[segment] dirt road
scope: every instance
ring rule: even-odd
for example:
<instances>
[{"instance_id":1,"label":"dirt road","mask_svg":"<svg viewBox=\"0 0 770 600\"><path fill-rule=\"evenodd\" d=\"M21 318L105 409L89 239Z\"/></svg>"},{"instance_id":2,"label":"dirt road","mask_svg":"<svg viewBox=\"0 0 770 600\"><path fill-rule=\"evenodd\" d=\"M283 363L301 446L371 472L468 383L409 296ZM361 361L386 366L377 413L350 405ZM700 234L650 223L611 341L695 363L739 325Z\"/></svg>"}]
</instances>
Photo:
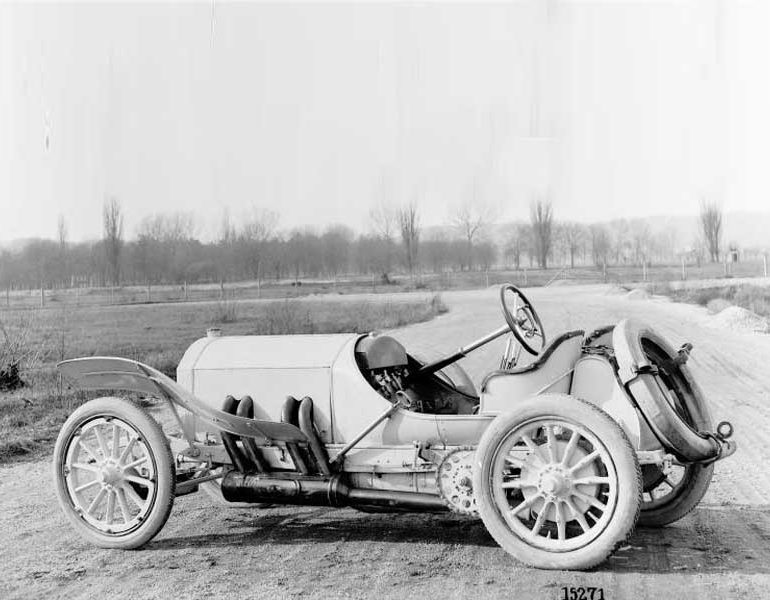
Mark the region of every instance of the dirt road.
<instances>
[{"instance_id":1,"label":"dirt road","mask_svg":"<svg viewBox=\"0 0 770 600\"><path fill-rule=\"evenodd\" d=\"M371 515L348 509L306 508L246 509L217 507L204 493L179 498L167 526L148 547L134 552L95 550L72 533L55 502L48 460L0 466L0 598L66 597L187 598L229 597L240 598L346 597L355 598L563 598L562 585L603 587L605 598L770 598L770 474L766 465L770 451L770 336L714 328L704 309L657 300L632 301L598 286L537 289L530 293L549 334L575 328L590 329L630 315L652 323L676 345L688 340L695 345L691 367L708 394L715 419L729 418L735 426L739 452L717 466L714 481L702 504L681 522L661 530L637 530L626 547L592 573L542 572L520 566L495 544L479 521L451 515ZM494 291L445 293L451 313L395 333L409 347L430 345L448 352L503 323ZM498 363L502 342L498 341L463 361L476 382Z\"/></svg>"}]
</instances>

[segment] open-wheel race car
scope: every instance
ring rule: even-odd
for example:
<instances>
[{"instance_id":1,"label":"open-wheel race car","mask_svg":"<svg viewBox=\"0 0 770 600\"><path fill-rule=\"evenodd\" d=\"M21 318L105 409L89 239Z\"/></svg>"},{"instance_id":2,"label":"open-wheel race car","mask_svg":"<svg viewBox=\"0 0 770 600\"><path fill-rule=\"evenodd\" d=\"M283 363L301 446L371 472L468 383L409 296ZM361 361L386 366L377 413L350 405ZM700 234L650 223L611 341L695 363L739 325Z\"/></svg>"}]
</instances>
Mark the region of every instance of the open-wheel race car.
<instances>
[{"instance_id":1,"label":"open-wheel race car","mask_svg":"<svg viewBox=\"0 0 770 600\"><path fill-rule=\"evenodd\" d=\"M220 336L216 330L191 345L178 365L176 381L145 364L120 358L94 357L63 361L58 367L82 388L127 391L168 401L179 432L169 436L141 405L119 396L93 399L76 410L64 424L54 450L55 486L65 515L83 537L102 547L132 549L148 543L166 523L175 496L207 488L226 501L239 503L350 506L366 511L452 511L480 518L494 539L519 561L539 568L584 569L601 563L626 539L636 525L663 526L681 518L696 506L708 488L716 461L736 451L727 421L714 428L703 394L686 366L691 345L676 349L645 325L628 320L589 333L569 331L548 342L536 309L516 286L504 285L500 294L506 325L450 355L431 361L410 352L391 336L371 334L256 336ZM487 374L478 392L457 361L473 350L506 334L510 334L499 368ZM519 365L521 349L537 357L527 365Z\"/></svg>"}]
</instances>

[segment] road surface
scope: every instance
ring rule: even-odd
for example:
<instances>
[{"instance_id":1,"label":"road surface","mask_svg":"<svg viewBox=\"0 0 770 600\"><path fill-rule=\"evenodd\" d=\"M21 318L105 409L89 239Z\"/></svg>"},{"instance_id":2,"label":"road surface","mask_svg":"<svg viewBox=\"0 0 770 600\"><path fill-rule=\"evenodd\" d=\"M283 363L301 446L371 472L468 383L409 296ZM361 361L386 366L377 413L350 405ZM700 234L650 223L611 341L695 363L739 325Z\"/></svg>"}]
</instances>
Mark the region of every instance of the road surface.
<instances>
[{"instance_id":1,"label":"road surface","mask_svg":"<svg viewBox=\"0 0 770 600\"><path fill-rule=\"evenodd\" d=\"M48 459L0 466L0 566L0 598L81 598L104 597L147 598L431 598L563 598L562 586L603 587L605 598L770 598L770 475L767 465L770 446L770 336L716 328L703 308L655 299L632 301L601 286L563 286L528 291L550 335L573 328L591 329L630 316L649 321L676 346L689 340L695 347L690 365L709 397L715 419L728 418L734 423L739 449L734 456L718 464L712 485L700 507L678 523L660 530L638 529L624 548L593 572L543 572L521 566L495 544L480 521L453 515L370 515L350 509L304 508L243 509L217 506L203 493L178 498L168 524L144 550L131 552L99 550L80 540L65 522L54 497ZM449 352L503 323L495 290L444 293L450 312L432 321L393 332L408 348L429 345ZM463 360L476 383L498 363L503 341L499 340Z\"/></svg>"}]
</instances>

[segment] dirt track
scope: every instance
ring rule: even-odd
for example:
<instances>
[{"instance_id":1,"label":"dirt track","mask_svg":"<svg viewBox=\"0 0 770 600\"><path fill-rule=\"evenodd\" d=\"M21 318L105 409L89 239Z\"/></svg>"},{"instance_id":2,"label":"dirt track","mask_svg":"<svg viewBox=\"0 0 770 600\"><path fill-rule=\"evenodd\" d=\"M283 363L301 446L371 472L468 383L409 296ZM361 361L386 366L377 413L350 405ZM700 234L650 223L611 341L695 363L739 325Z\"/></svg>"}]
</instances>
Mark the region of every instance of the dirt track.
<instances>
[{"instance_id":1,"label":"dirt track","mask_svg":"<svg viewBox=\"0 0 770 600\"><path fill-rule=\"evenodd\" d=\"M77 538L65 522L56 503L47 460L0 467L0 565L0 598L53 597L81 598L123 596L132 598L283 597L461 598L478 597L561 599L563 585L604 587L605 598L770 598L770 474L766 466L770 443L770 336L714 329L704 309L657 300L631 301L598 286L537 289L529 293L549 334L576 328L590 329L631 315L651 323L676 346L687 340L695 345L691 367L708 395L715 419L729 418L735 426L739 452L717 465L714 481L701 506L679 523L661 530L637 530L626 547L592 573L542 572L520 566L494 543L480 522L450 515L371 515L348 509L307 508L245 509L217 507L204 493L179 498L164 531L142 552L100 551ZM435 347L448 352L503 323L494 291L447 293L444 297L452 312L429 323L412 326L395 334L410 348L428 341ZM476 382L499 361L502 342L496 342L465 359L464 364Z\"/></svg>"}]
</instances>

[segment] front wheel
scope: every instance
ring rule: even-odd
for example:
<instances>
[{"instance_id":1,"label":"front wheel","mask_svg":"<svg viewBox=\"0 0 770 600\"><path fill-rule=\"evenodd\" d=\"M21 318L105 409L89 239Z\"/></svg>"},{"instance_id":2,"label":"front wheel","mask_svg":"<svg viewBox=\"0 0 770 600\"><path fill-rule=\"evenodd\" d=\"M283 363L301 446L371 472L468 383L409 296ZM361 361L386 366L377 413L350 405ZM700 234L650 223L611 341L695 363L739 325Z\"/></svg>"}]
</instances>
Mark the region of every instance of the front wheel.
<instances>
[{"instance_id":1,"label":"front wheel","mask_svg":"<svg viewBox=\"0 0 770 600\"><path fill-rule=\"evenodd\" d=\"M66 516L79 534L99 547L108 548L133 549L146 544L160 531L169 516L173 503L175 488L175 467L168 442L159 424L142 408L123 398L106 397L89 401L74 412L63 425L54 449L54 476L57 495Z\"/></svg>"},{"instance_id":2,"label":"front wheel","mask_svg":"<svg viewBox=\"0 0 770 600\"><path fill-rule=\"evenodd\" d=\"M473 485L481 517L490 533L500 546L520 561L531 566L548 569L588 569L604 561L631 533L638 517L641 500L641 475L636 455L622 429L611 417L593 405L564 394L545 394L519 404L515 411L496 418L481 438L477 451Z\"/></svg>"}]
</instances>

